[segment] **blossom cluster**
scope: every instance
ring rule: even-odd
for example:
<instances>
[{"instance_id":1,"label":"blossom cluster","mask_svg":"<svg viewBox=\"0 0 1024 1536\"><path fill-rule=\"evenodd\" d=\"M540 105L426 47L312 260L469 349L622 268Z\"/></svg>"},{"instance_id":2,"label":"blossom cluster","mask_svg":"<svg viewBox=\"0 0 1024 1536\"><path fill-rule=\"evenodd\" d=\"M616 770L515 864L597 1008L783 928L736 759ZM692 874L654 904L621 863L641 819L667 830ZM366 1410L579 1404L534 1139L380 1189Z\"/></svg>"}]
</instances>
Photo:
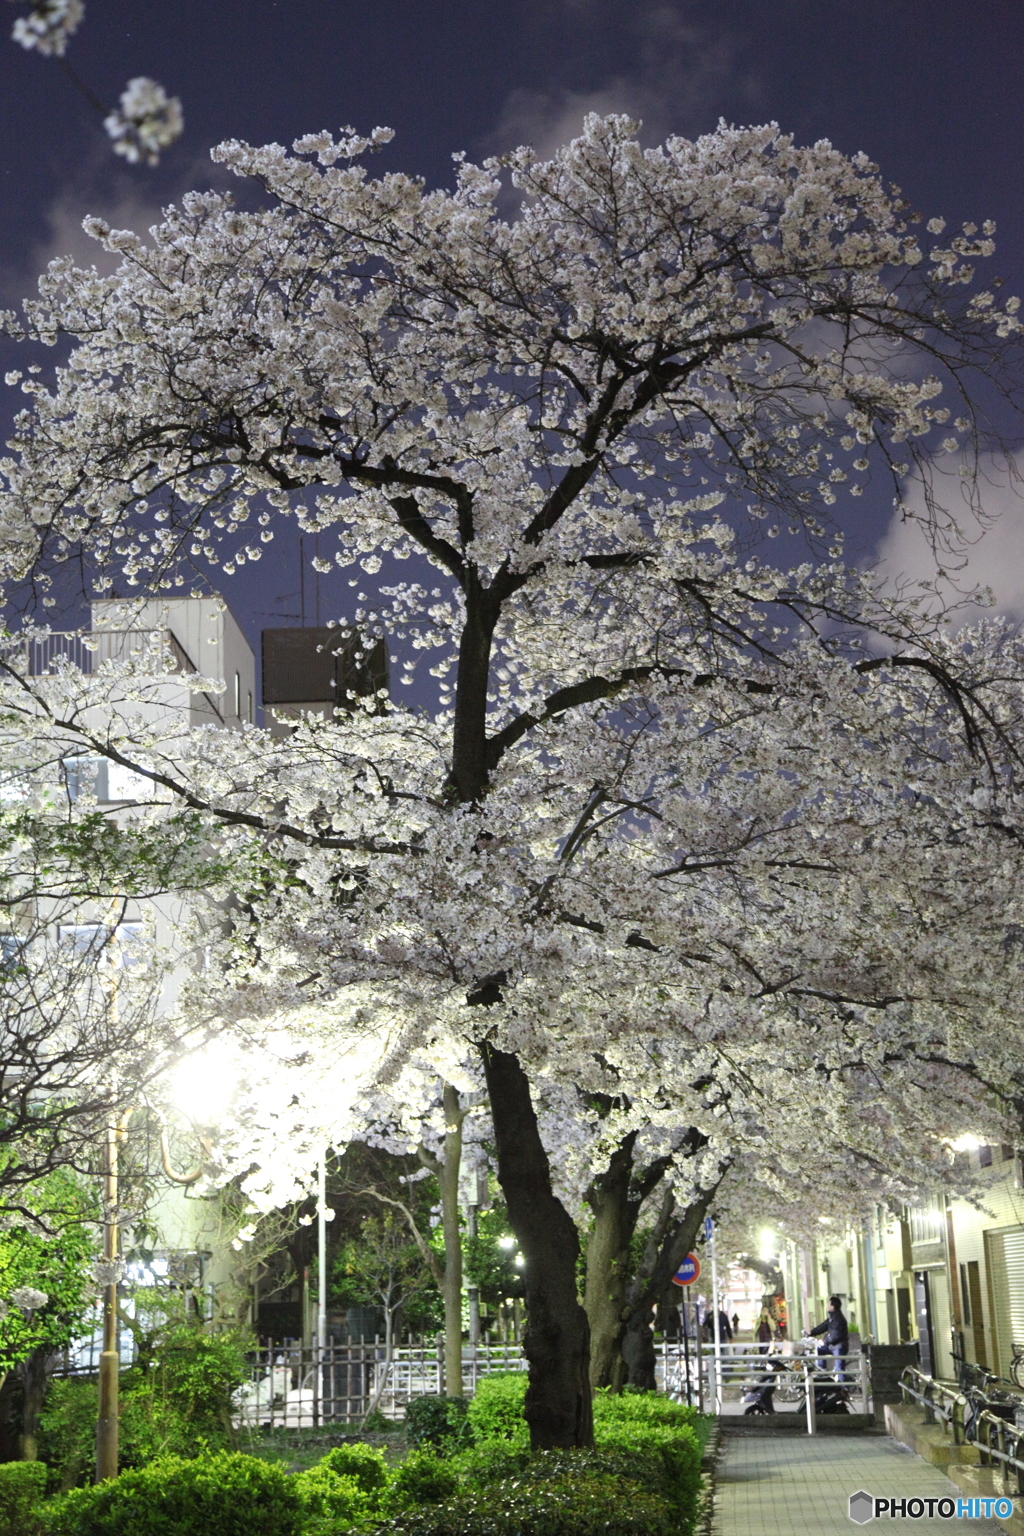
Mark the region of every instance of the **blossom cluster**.
<instances>
[{"instance_id":1,"label":"blossom cluster","mask_svg":"<svg viewBox=\"0 0 1024 1536\"><path fill-rule=\"evenodd\" d=\"M42 54L60 57L64 54L69 39L77 30L84 16L84 0L35 0L26 16L20 17L15 21L12 31L12 39L26 49L34 49Z\"/></svg>"},{"instance_id":2,"label":"blossom cluster","mask_svg":"<svg viewBox=\"0 0 1024 1536\"><path fill-rule=\"evenodd\" d=\"M130 80L120 99L120 107L104 119L104 128L113 142L114 151L132 163L158 164L160 152L176 140L183 130L184 120L179 98L169 96L162 85L147 77L137 77Z\"/></svg>"}]
</instances>

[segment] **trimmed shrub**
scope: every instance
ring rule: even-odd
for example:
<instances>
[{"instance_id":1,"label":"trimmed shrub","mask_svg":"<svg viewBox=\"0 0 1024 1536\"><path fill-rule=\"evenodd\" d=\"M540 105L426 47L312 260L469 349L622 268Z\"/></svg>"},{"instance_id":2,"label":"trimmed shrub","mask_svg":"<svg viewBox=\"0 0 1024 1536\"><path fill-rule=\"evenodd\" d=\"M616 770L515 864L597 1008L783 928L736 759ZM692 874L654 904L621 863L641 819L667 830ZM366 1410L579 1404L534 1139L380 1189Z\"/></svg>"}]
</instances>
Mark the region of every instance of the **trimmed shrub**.
<instances>
[{"instance_id":1,"label":"trimmed shrub","mask_svg":"<svg viewBox=\"0 0 1024 1536\"><path fill-rule=\"evenodd\" d=\"M223 1452L187 1460L169 1457L142 1468L122 1473L116 1480L72 1490L47 1510L48 1530L55 1536L175 1536L295 1536L301 1536L302 1504L294 1481L281 1468L249 1456Z\"/></svg>"},{"instance_id":2,"label":"trimmed shrub","mask_svg":"<svg viewBox=\"0 0 1024 1536\"><path fill-rule=\"evenodd\" d=\"M390 1474L382 1450L359 1441L330 1449L317 1465L338 1475L352 1478L366 1494L376 1494L388 1484Z\"/></svg>"},{"instance_id":3,"label":"trimmed shrub","mask_svg":"<svg viewBox=\"0 0 1024 1536\"><path fill-rule=\"evenodd\" d=\"M515 1479L496 1482L483 1489L471 1490L436 1506L411 1510L373 1529L376 1536L678 1536L670 1505L635 1482L624 1482L604 1474L577 1476L563 1474L532 1482Z\"/></svg>"},{"instance_id":4,"label":"trimmed shrub","mask_svg":"<svg viewBox=\"0 0 1024 1536\"><path fill-rule=\"evenodd\" d=\"M524 1416L524 1403L527 1381L526 1372L517 1372L486 1376L479 1381L475 1396L468 1405L467 1416L474 1439L478 1442L494 1439L506 1440L525 1445L529 1444L529 1433Z\"/></svg>"},{"instance_id":5,"label":"trimmed shrub","mask_svg":"<svg viewBox=\"0 0 1024 1536\"><path fill-rule=\"evenodd\" d=\"M292 1482L301 1503L303 1536L332 1536L364 1520L370 1511L370 1497L354 1476L340 1475L321 1463L295 1475ZM277 1536L275 1531L264 1536Z\"/></svg>"},{"instance_id":6,"label":"trimmed shrub","mask_svg":"<svg viewBox=\"0 0 1024 1536\"><path fill-rule=\"evenodd\" d=\"M424 1396L413 1399L408 1405L405 1416L406 1435L411 1445L430 1444L446 1448L471 1442L473 1437L468 1418L469 1405L465 1397L448 1397L442 1394Z\"/></svg>"},{"instance_id":7,"label":"trimmed shrub","mask_svg":"<svg viewBox=\"0 0 1024 1536\"><path fill-rule=\"evenodd\" d=\"M437 1504L456 1495L461 1487L458 1472L451 1461L443 1459L431 1448L424 1447L412 1451L396 1469L381 1500L380 1507L384 1514L395 1514L417 1507Z\"/></svg>"},{"instance_id":8,"label":"trimmed shrub","mask_svg":"<svg viewBox=\"0 0 1024 1536\"><path fill-rule=\"evenodd\" d=\"M209 1334L190 1324L170 1330L148 1372L132 1369L122 1374L119 1387L119 1458L122 1469L142 1468L165 1456L192 1457L217 1450L234 1448L234 1436L230 1421L231 1397L248 1373L241 1337L229 1334ZM64 1491L91 1480L95 1457L97 1384L89 1381L52 1380L40 1420L40 1452L51 1468L51 1489Z\"/></svg>"},{"instance_id":9,"label":"trimmed shrub","mask_svg":"<svg viewBox=\"0 0 1024 1536\"><path fill-rule=\"evenodd\" d=\"M634 1430L613 1438L602 1438L597 1450L608 1458L617 1457L626 1468L631 1459L643 1458L647 1474L678 1510L681 1519L694 1517L700 1496L702 1447L692 1429L686 1426L679 1431L668 1432L650 1428L642 1432Z\"/></svg>"},{"instance_id":10,"label":"trimmed shrub","mask_svg":"<svg viewBox=\"0 0 1024 1536\"><path fill-rule=\"evenodd\" d=\"M95 1464L96 1424L98 1413L98 1389L95 1381L55 1378L50 1381L40 1419L38 1439L41 1458L49 1465L49 1491L64 1491L91 1480Z\"/></svg>"},{"instance_id":11,"label":"trimmed shrub","mask_svg":"<svg viewBox=\"0 0 1024 1536\"><path fill-rule=\"evenodd\" d=\"M565 1477L606 1476L625 1482L635 1482L670 1505L680 1530L695 1516L700 1487L701 1449L689 1428L663 1443L642 1433L616 1443L598 1445L592 1450L555 1450L533 1453L503 1449L489 1459L472 1452L458 1459L460 1468L468 1484L483 1487L515 1478L527 1484Z\"/></svg>"},{"instance_id":12,"label":"trimmed shrub","mask_svg":"<svg viewBox=\"0 0 1024 1536\"><path fill-rule=\"evenodd\" d=\"M696 1426L702 1418L695 1407L675 1403L657 1392L626 1391L615 1395L607 1389L600 1389L594 1395L593 1406L595 1426L606 1423L653 1424L674 1427L686 1425Z\"/></svg>"},{"instance_id":13,"label":"trimmed shrub","mask_svg":"<svg viewBox=\"0 0 1024 1536\"><path fill-rule=\"evenodd\" d=\"M43 1462L0 1463L0 1531L6 1536L40 1536L44 1529L41 1516L41 1506L46 1493L47 1467Z\"/></svg>"}]
</instances>

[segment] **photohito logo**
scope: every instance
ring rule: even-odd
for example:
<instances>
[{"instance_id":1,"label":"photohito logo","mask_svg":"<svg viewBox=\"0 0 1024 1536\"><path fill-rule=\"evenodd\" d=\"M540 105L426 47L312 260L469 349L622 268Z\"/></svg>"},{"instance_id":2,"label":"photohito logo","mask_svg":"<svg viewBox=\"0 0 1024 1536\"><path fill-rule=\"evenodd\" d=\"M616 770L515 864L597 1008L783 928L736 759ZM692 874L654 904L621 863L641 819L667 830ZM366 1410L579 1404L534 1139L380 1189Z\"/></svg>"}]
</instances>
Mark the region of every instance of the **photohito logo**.
<instances>
[{"instance_id":1,"label":"photohito logo","mask_svg":"<svg viewBox=\"0 0 1024 1536\"><path fill-rule=\"evenodd\" d=\"M876 1518L918 1519L923 1518L949 1520L957 1519L1008 1518L1013 1514L1013 1500L1003 1497L972 1497L968 1498L928 1497L895 1498L873 1496L862 1489L849 1496L849 1519L858 1524L864 1524Z\"/></svg>"}]
</instances>

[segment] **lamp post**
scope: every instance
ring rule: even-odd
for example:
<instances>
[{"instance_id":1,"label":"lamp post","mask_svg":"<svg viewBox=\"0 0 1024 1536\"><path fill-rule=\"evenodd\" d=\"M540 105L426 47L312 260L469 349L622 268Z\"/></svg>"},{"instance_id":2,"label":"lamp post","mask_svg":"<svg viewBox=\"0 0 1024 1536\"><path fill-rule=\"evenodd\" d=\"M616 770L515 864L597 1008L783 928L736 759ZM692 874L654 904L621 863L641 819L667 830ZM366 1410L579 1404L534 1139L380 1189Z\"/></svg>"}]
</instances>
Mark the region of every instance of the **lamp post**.
<instances>
[{"instance_id":1,"label":"lamp post","mask_svg":"<svg viewBox=\"0 0 1024 1536\"><path fill-rule=\"evenodd\" d=\"M99 1365L95 1479L97 1483L117 1477L119 1468L119 1439L118 1434L120 1353L119 1348L118 1288L123 1272L123 1262L120 1255L121 1215L119 1211L119 1149L136 1106L129 1106L118 1120L107 1126L103 1182L104 1232L103 1258L98 1269L103 1288L103 1345ZM202 1176L202 1163L187 1174L176 1173L171 1166L166 1128L160 1123L160 1152L164 1174L177 1185L191 1185ZM207 1157L210 1152L210 1144L201 1134L199 1140Z\"/></svg>"},{"instance_id":2,"label":"lamp post","mask_svg":"<svg viewBox=\"0 0 1024 1536\"><path fill-rule=\"evenodd\" d=\"M116 1477L118 1472L119 1347L117 1295L120 1278L120 1225L118 1213L118 1168L119 1146L124 1136L131 1113L129 1108L116 1123L108 1125L105 1142L105 1161L103 1185L104 1217L104 1239L101 1275L103 1282L103 1346L99 1362L98 1405L96 1448L96 1483Z\"/></svg>"}]
</instances>

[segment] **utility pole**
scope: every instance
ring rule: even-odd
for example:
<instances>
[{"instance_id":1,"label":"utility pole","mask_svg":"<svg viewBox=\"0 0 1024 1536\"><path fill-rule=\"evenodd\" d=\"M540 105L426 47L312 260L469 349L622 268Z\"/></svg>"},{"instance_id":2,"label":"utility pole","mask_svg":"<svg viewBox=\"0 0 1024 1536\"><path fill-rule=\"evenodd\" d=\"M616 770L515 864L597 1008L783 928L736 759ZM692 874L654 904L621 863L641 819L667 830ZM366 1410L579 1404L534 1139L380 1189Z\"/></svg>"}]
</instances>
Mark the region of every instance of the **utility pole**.
<instances>
[{"instance_id":1,"label":"utility pole","mask_svg":"<svg viewBox=\"0 0 1024 1536\"><path fill-rule=\"evenodd\" d=\"M712 1273L712 1307L715 1371L714 1412L720 1414L722 1410L722 1365L717 1264L714 1222L711 1217L705 1217L705 1230L710 1249Z\"/></svg>"},{"instance_id":2,"label":"utility pole","mask_svg":"<svg viewBox=\"0 0 1024 1536\"><path fill-rule=\"evenodd\" d=\"M119 1343L118 1326L118 1283L120 1232L118 1213L118 1167L119 1147L126 1125L127 1115L118 1122L107 1126L103 1191L104 1218L103 1274L106 1281L103 1292L103 1347L99 1362L98 1409L96 1448L96 1483L118 1476Z\"/></svg>"}]
</instances>

